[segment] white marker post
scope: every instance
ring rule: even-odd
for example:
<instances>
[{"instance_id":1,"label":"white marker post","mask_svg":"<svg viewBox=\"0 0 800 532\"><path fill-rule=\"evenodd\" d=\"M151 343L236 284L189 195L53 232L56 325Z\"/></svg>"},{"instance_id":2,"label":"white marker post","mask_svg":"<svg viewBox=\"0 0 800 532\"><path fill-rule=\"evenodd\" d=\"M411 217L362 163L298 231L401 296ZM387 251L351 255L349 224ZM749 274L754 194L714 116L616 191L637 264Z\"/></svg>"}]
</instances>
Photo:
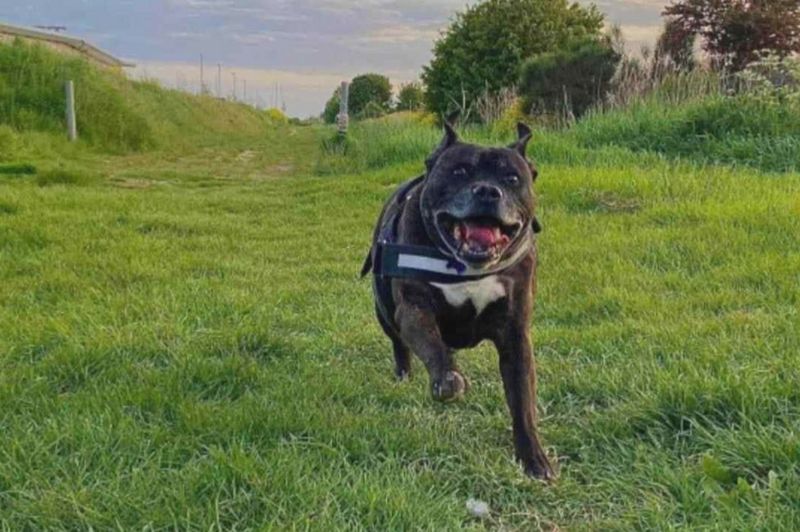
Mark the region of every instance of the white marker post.
<instances>
[{"instance_id":1,"label":"white marker post","mask_svg":"<svg viewBox=\"0 0 800 532\"><path fill-rule=\"evenodd\" d=\"M345 81L341 83L340 98L340 111L337 117L338 134L346 137L349 123L348 103L349 97L349 83Z\"/></svg>"},{"instance_id":2,"label":"white marker post","mask_svg":"<svg viewBox=\"0 0 800 532\"><path fill-rule=\"evenodd\" d=\"M73 142L77 140L77 130L75 106L75 101L74 84L72 80L67 81L65 86L66 106L66 116L68 135L69 140Z\"/></svg>"}]
</instances>

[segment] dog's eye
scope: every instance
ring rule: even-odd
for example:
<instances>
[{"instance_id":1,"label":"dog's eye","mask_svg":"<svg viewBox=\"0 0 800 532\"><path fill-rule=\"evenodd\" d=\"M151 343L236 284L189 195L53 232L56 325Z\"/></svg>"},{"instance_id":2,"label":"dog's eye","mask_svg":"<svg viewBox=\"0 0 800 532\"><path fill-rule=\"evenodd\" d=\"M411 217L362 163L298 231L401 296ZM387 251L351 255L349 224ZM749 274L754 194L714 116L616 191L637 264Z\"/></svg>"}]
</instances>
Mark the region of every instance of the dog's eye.
<instances>
[{"instance_id":1,"label":"dog's eye","mask_svg":"<svg viewBox=\"0 0 800 532\"><path fill-rule=\"evenodd\" d=\"M466 168L462 167L457 167L459 168L454 169L453 174L454 176L459 177L464 177L468 175L468 172Z\"/></svg>"},{"instance_id":2,"label":"dog's eye","mask_svg":"<svg viewBox=\"0 0 800 532\"><path fill-rule=\"evenodd\" d=\"M519 182L519 178L520 177L515 174L508 174L504 179L506 183L513 185L517 185Z\"/></svg>"}]
</instances>

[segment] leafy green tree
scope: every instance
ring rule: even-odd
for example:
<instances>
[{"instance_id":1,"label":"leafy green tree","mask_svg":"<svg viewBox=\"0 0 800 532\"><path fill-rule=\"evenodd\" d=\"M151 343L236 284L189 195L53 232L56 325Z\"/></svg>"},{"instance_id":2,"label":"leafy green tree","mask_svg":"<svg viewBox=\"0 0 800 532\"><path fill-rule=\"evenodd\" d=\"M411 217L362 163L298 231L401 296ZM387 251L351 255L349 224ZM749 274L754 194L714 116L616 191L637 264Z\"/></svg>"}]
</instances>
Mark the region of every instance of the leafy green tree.
<instances>
[{"instance_id":1,"label":"leafy green tree","mask_svg":"<svg viewBox=\"0 0 800 532\"><path fill-rule=\"evenodd\" d=\"M340 88L337 88L326 104L322 116L325 123L331 124L335 123L340 109L341 93Z\"/></svg>"},{"instance_id":2,"label":"leafy green tree","mask_svg":"<svg viewBox=\"0 0 800 532\"><path fill-rule=\"evenodd\" d=\"M374 103L386 112L391 108L392 86L388 78L379 74L370 73L357 76L351 81L349 92L349 112L351 116L360 117L368 104Z\"/></svg>"},{"instance_id":3,"label":"leafy green tree","mask_svg":"<svg viewBox=\"0 0 800 532\"><path fill-rule=\"evenodd\" d=\"M571 113L577 118L605 97L620 60L621 56L608 39L586 39L572 44L566 49L537 55L525 62L523 66L518 89L526 112L558 112Z\"/></svg>"},{"instance_id":4,"label":"leafy green tree","mask_svg":"<svg viewBox=\"0 0 800 532\"><path fill-rule=\"evenodd\" d=\"M398 95L398 99L397 110L402 111L413 111L421 109L424 105L424 92L422 86L418 83L412 83L414 82L402 85Z\"/></svg>"},{"instance_id":5,"label":"leafy green tree","mask_svg":"<svg viewBox=\"0 0 800 532\"><path fill-rule=\"evenodd\" d=\"M599 35L604 18L594 6L586 8L567 0L486 0L458 14L444 36L435 43L433 61L424 69L423 78L427 88L426 103L431 112L441 115L459 108L465 115L474 100L486 92L494 93L516 83L522 62L531 56L560 49L576 39Z\"/></svg>"},{"instance_id":6,"label":"leafy green tree","mask_svg":"<svg viewBox=\"0 0 800 532\"><path fill-rule=\"evenodd\" d=\"M740 70L756 59L761 51L771 51L781 56L787 56L794 52L800 52L800 2L796 0L676 0L664 10L664 15L671 18L686 33L698 34L702 37L704 49L722 66L734 70Z\"/></svg>"}]
</instances>

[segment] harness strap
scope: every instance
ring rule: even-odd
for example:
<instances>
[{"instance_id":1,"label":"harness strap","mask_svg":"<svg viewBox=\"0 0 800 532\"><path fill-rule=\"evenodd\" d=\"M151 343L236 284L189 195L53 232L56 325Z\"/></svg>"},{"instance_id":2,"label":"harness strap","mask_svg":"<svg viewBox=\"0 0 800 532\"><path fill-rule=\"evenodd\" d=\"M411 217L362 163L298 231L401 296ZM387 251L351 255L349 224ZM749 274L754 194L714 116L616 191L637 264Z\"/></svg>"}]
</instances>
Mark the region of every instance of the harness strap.
<instances>
[{"instance_id":1,"label":"harness strap","mask_svg":"<svg viewBox=\"0 0 800 532\"><path fill-rule=\"evenodd\" d=\"M501 272L515 265L529 252L534 240L534 234L541 232L541 226L535 216L523 237L524 241L519 243L517 251L489 270L476 270L434 247L396 244L397 228L404 204L411 195L413 189L423 181L424 175L405 183L393 196L383 218L385 224L380 228L372 252L373 286L377 309L389 326L394 327L394 315L396 308L391 286L391 279L396 278L412 279L441 284L452 284L481 279Z\"/></svg>"}]
</instances>

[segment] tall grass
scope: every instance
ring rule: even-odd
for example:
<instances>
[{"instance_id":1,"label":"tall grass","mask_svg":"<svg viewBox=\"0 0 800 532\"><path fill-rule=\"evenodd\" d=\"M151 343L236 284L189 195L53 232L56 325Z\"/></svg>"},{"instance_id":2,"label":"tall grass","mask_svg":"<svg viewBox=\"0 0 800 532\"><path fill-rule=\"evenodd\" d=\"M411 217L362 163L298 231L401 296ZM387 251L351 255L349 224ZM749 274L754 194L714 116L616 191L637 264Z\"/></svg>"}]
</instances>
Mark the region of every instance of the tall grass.
<instances>
[{"instance_id":1,"label":"tall grass","mask_svg":"<svg viewBox=\"0 0 800 532\"><path fill-rule=\"evenodd\" d=\"M0 44L0 158L21 150L19 132L41 132L58 136L64 136L64 82L73 79L76 87L76 107L79 135L83 143L97 150L114 153L141 151L154 148L180 149L198 144L214 144L219 142L219 135L234 137L259 134L275 124L269 115L245 105L221 101L209 96L196 96L164 88L151 81L139 82L128 80L122 73L99 69L79 58L69 58L39 46L26 44L18 40L11 44Z\"/></svg>"},{"instance_id":2,"label":"tall grass","mask_svg":"<svg viewBox=\"0 0 800 532\"><path fill-rule=\"evenodd\" d=\"M634 151L647 151L660 153L673 157L685 157L702 162L752 166L763 170L779 172L800 170L800 105L778 105L744 95L729 97L718 95L704 98L678 106L656 98L636 103L622 110L598 112L575 125L572 132L581 145L591 147L610 145L621 146Z\"/></svg>"},{"instance_id":3,"label":"tall grass","mask_svg":"<svg viewBox=\"0 0 800 532\"><path fill-rule=\"evenodd\" d=\"M76 109L79 129L82 136L87 142L107 150L139 150L155 144L154 134L144 117L134 111L115 86L114 74L103 72L91 66L84 60L64 57L38 46L28 45L18 40L10 45L0 45L0 123L7 124L18 130L34 130L58 133L64 130L64 82L72 79L76 85Z\"/></svg>"}]
</instances>

